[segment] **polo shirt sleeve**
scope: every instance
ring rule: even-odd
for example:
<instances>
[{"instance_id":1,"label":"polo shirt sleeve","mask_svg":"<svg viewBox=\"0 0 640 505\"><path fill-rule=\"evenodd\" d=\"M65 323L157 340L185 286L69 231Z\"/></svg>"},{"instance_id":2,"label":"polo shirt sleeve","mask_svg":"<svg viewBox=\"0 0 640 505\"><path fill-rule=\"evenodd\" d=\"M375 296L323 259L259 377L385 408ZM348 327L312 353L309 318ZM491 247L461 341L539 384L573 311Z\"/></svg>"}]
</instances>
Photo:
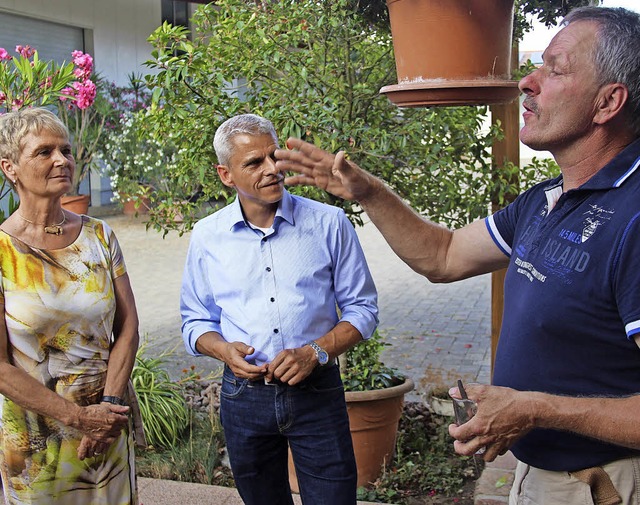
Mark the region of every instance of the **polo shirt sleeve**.
<instances>
[{"instance_id":1,"label":"polo shirt sleeve","mask_svg":"<svg viewBox=\"0 0 640 505\"><path fill-rule=\"evenodd\" d=\"M485 224L490 235L495 243L499 248L507 257L511 257L513 246L517 239L518 229L518 223L525 214L532 212L531 205L536 205L541 199L546 200L544 193L544 188L548 183L548 181L536 185L517 196L513 202L495 213L485 218Z\"/></svg>"},{"instance_id":2,"label":"polo shirt sleeve","mask_svg":"<svg viewBox=\"0 0 640 505\"><path fill-rule=\"evenodd\" d=\"M494 242L498 247L507 257L511 257L515 234L517 221L519 213L519 206L521 199L519 196L515 201L492 215L485 218L485 224L490 235Z\"/></svg>"},{"instance_id":3,"label":"polo shirt sleeve","mask_svg":"<svg viewBox=\"0 0 640 505\"><path fill-rule=\"evenodd\" d=\"M637 213L630 221L623 233L614 257L613 276L612 283L619 313L624 325L627 337L631 340L640 336L640 270L638 266L638 258L640 258L640 213Z\"/></svg>"},{"instance_id":4,"label":"polo shirt sleeve","mask_svg":"<svg viewBox=\"0 0 640 505\"><path fill-rule=\"evenodd\" d=\"M221 318L221 310L215 301L212 289L208 281L206 255L200 246L200 234L194 229L186 258L181 289L180 308L182 323L182 334L186 350L190 354L196 356L203 355L196 350L196 341L203 334L211 331L222 334L220 322Z\"/></svg>"}]
</instances>

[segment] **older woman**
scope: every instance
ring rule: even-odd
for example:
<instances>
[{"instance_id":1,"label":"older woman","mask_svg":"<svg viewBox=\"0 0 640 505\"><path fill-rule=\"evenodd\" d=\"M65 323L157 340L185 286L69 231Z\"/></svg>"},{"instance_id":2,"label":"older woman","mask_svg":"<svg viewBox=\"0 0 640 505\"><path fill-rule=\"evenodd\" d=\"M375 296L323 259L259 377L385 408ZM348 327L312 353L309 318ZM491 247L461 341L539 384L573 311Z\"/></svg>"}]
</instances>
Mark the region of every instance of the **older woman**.
<instances>
[{"instance_id":1,"label":"older woman","mask_svg":"<svg viewBox=\"0 0 640 505\"><path fill-rule=\"evenodd\" d=\"M138 344L138 321L133 294L118 243L111 229L102 221L67 211L61 207L61 197L70 190L75 164L66 127L55 115L45 109L33 108L0 115L0 167L17 192L20 200L19 208L0 225L0 306L5 314L0 320L0 468L6 503L53 504L137 504L132 437L127 402L127 388Z\"/></svg>"}]
</instances>

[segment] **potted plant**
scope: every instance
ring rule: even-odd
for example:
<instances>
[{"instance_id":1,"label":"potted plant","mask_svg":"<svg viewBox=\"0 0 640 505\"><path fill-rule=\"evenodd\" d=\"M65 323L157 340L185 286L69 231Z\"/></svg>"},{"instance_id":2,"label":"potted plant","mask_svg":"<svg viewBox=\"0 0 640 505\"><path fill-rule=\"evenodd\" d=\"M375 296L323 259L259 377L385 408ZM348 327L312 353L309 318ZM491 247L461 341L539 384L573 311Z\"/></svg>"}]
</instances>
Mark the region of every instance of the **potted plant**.
<instances>
[{"instance_id":1,"label":"potted plant","mask_svg":"<svg viewBox=\"0 0 640 505\"><path fill-rule=\"evenodd\" d=\"M76 165L76 169L72 183L71 195L78 195L81 184L92 166L93 158L104 124L104 109L98 108L98 103L93 107L97 94L96 78L92 77L93 67L93 60L91 56L81 51L73 51L71 62L59 65L52 61L40 60L37 50L28 46L17 45L15 49L18 55L14 57L4 48L0 48L0 113L4 110L15 110L26 107L41 106L55 106L59 116L69 129ZM85 196L86 205L88 208L88 196ZM83 214L87 209L79 209Z\"/></svg>"},{"instance_id":2,"label":"potted plant","mask_svg":"<svg viewBox=\"0 0 640 505\"><path fill-rule=\"evenodd\" d=\"M48 106L57 105L63 94L63 90L76 80L73 63L67 63L59 65L52 61L44 61L39 59L38 52L29 46L18 45L15 49L16 55L12 55L4 48L0 48L0 113L35 106ZM0 190L0 200L9 199L7 208L9 216L19 205L12 191L13 187L4 178ZM0 214L0 222L6 218L4 210Z\"/></svg>"},{"instance_id":3,"label":"potted plant","mask_svg":"<svg viewBox=\"0 0 640 505\"><path fill-rule=\"evenodd\" d=\"M161 142L157 137L150 136L145 128L146 111L142 108L130 110L123 112L118 125L110 130L105 141L104 154L100 156L104 166L103 174L110 178L111 186L114 193L114 200L123 205L124 214L147 213L150 207L151 194L162 182L165 172L175 166L175 150L167 139Z\"/></svg>"},{"instance_id":4,"label":"potted plant","mask_svg":"<svg viewBox=\"0 0 640 505\"><path fill-rule=\"evenodd\" d=\"M58 115L68 128L76 167L72 181L72 188L63 199L63 206L78 213L86 213L90 202L90 195L82 193L82 185L92 170L96 170L98 166L98 153L102 148L103 133L106 122L113 113L112 108L105 94L105 80L99 76L92 73L93 65L91 56L74 50L73 55L73 61L76 66L75 73L83 79L75 82L71 86L64 89L58 105Z\"/></svg>"},{"instance_id":5,"label":"potted plant","mask_svg":"<svg viewBox=\"0 0 640 505\"><path fill-rule=\"evenodd\" d=\"M358 472L358 486L368 486L379 477L385 465L391 461L395 447L398 424L402 414L405 394L413 390L414 386L412 379L403 375L396 370L384 365L380 356L383 349L387 344L383 342L380 333L376 330L371 338L358 344L340 357L341 373L343 380L352 437Z\"/></svg>"},{"instance_id":6,"label":"potted plant","mask_svg":"<svg viewBox=\"0 0 640 505\"><path fill-rule=\"evenodd\" d=\"M377 480L387 463L391 461L394 453L398 424L402 414L405 394L413 390L414 384L411 378L406 377L397 371L384 365L379 356L387 344L383 342L380 333L376 330L371 338L361 342L338 358L344 387L358 476L357 481L358 487L366 487ZM294 467L290 458L289 470L290 474L290 483L294 492L298 491Z\"/></svg>"}]
</instances>

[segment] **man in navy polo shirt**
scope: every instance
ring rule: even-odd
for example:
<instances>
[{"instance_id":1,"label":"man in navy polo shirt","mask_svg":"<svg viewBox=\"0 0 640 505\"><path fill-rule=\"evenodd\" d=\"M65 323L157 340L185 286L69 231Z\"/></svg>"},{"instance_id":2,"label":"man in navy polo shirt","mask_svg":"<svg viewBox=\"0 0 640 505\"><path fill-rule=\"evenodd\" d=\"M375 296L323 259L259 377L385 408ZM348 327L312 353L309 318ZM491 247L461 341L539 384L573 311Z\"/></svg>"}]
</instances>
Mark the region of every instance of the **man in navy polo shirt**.
<instances>
[{"instance_id":1,"label":"man in navy polo shirt","mask_svg":"<svg viewBox=\"0 0 640 505\"><path fill-rule=\"evenodd\" d=\"M488 462L511 449L519 461L510 503L545 504L602 503L640 503L640 15L624 9L586 7L572 11L544 54L544 64L518 84L525 97L521 141L534 149L551 151L561 170L561 177L534 186L498 213L452 232L420 217L378 179L346 160L343 151L334 156L298 139L289 139L290 150L276 150L277 168L299 172L286 183L317 185L341 197L358 201L398 255L413 268L433 282L449 282L507 267L504 319L496 357L493 386L468 386L469 397L478 403L478 413L469 423L450 427L457 453L470 455L480 451Z\"/></svg>"}]
</instances>

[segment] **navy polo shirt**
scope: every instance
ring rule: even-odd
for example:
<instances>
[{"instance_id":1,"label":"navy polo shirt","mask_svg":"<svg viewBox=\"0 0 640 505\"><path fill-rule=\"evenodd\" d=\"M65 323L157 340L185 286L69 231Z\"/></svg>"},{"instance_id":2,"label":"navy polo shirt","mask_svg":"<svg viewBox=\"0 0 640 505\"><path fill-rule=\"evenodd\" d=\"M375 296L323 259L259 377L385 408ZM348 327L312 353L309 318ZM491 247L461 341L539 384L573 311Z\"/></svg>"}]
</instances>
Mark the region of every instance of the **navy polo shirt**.
<instances>
[{"instance_id":1,"label":"navy polo shirt","mask_svg":"<svg viewBox=\"0 0 640 505\"><path fill-rule=\"evenodd\" d=\"M505 282L504 310L501 334L496 354L493 384L517 389L573 396L620 396L640 393L640 350L633 339L640 331L640 139L635 141L579 188L562 193L562 177L537 185L520 195L512 204L486 219L486 224L495 242L510 259ZM535 467L555 471L571 471L603 464L638 452L565 432L535 429L517 442L512 449L518 459Z\"/></svg>"}]
</instances>

